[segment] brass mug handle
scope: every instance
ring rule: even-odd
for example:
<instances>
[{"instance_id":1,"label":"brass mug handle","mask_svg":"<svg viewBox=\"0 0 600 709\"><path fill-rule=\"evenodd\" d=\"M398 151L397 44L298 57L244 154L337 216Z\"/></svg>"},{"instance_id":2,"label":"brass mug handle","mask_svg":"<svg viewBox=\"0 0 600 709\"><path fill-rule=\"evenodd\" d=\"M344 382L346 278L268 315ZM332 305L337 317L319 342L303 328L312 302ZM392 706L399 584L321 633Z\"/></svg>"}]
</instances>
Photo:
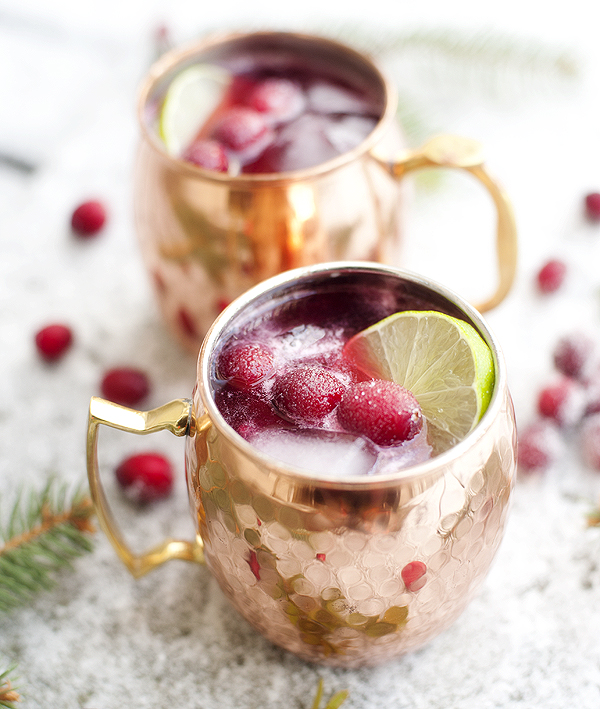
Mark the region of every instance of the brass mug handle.
<instances>
[{"instance_id":1,"label":"brass mug handle","mask_svg":"<svg viewBox=\"0 0 600 709\"><path fill-rule=\"evenodd\" d=\"M174 400L158 408L144 412L131 409L94 396L90 403L87 440L87 468L90 491L100 525L123 562L134 577L138 578L171 558L204 563L203 544L199 536L193 541L168 539L155 547L141 554L135 554L127 544L112 514L100 479L97 450L98 428L102 424L134 434L147 434L166 429L177 436L191 435L195 427L191 409L191 401L186 399Z\"/></svg>"},{"instance_id":2,"label":"brass mug handle","mask_svg":"<svg viewBox=\"0 0 600 709\"><path fill-rule=\"evenodd\" d=\"M486 187L494 202L497 212L497 225L496 248L498 271L498 283L495 293L482 303L476 306L479 311L484 312L496 307L506 296L510 290L515 277L517 261L517 234L514 214L509 200L506 194L484 168L483 149L481 144L476 141L459 136L439 135L431 139L416 151L407 151L391 163L376 156L372 156L399 180L410 172L427 167L445 167L461 169L472 174Z\"/></svg>"}]
</instances>

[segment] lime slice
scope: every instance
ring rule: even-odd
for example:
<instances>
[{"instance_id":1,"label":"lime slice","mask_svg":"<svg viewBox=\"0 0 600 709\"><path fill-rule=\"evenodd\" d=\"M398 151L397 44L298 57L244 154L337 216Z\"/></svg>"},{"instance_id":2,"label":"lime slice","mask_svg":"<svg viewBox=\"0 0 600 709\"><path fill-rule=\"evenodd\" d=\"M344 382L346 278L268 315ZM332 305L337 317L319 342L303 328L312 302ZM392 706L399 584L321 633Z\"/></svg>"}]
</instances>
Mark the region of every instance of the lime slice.
<instances>
[{"instance_id":1,"label":"lime slice","mask_svg":"<svg viewBox=\"0 0 600 709\"><path fill-rule=\"evenodd\" d=\"M166 147L168 153L174 156L180 156L183 150L189 145L200 129L222 100L232 76L224 69L210 64L195 64L180 72L169 85L159 117L159 133Z\"/></svg>"},{"instance_id":2,"label":"lime slice","mask_svg":"<svg viewBox=\"0 0 600 709\"><path fill-rule=\"evenodd\" d=\"M428 436L435 454L443 452L465 437L478 422L489 404L494 384L495 374L491 351L477 331L470 325L459 319L435 311L407 311L394 314L354 336L345 344L344 357L370 377L392 380L410 390L419 402L428 425Z\"/></svg>"}]
</instances>

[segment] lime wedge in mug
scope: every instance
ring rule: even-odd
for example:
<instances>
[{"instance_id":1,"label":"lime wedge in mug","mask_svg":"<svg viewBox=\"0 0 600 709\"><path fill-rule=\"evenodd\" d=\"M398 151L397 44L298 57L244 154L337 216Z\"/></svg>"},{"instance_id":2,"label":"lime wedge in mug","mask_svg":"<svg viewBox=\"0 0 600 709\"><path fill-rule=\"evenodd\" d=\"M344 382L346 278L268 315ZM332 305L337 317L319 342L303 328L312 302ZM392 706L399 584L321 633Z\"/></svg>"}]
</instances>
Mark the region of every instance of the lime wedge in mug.
<instances>
[{"instance_id":1,"label":"lime wedge in mug","mask_svg":"<svg viewBox=\"0 0 600 709\"><path fill-rule=\"evenodd\" d=\"M163 103L159 119L159 133L170 155L179 156L189 145L200 129L222 100L231 80L230 73L219 67L207 64L195 64L181 71L170 84Z\"/></svg>"},{"instance_id":2,"label":"lime wedge in mug","mask_svg":"<svg viewBox=\"0 0 600 709\"><path fill-rule=\"evenodd\" d=\"M357 334L346 343L343 356L356 367L371 377L391 380L410 390L417 399L427 420L429 440L436 454L446 450L466 436L478 422L489 404L495 380L494 364L490 349L476 330L462 320L435 311L407 311L394 314Z\"/></svg>"}]
</instances>

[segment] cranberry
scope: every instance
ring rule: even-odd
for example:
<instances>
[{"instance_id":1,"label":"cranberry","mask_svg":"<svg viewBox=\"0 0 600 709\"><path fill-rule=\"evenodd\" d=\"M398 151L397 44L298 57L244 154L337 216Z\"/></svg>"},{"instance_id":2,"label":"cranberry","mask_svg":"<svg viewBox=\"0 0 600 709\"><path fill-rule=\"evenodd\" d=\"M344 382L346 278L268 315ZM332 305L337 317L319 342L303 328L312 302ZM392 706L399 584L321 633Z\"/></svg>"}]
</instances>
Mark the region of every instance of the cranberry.
<instances>
[{"instance_id":1,"label":"cranberry","mask_svg":"<svg viewBox=\"0 0 600 709\"><path fill-rule=\"evenodd\" d=\"M224 173L228 171L229 164L226 152L222 144L214 140L196 140L186 149L182 155L182 159L206 169Z\"/></svg>"},{"instance_id":2,"label":"cranberry","mask_svg":"<svg viewBox=\"0 0 600 709\"><path fill-rule=\"evenodd\" d=\"M588 417L584 422L581 428L580 435L581 450L584 461L588 466L595 470L600 471L600 414L596 413Z\"/></svg>"},{"instance_id":3,"label":"cranberry","mask_svg":"<svg viewBox=\"0 0 600 709\"><path fill-rule=\"evenodd\" d=\"M561 426L567 426L575 424L582 416L585 405L585 397L583 389L575 380L563 376L559 380L544 387L538 395L538 410L541 415L551 419Z\"/></svg>"},{"instance_id":4,"label":"cranberry","mask_svg":"<svg viewBox=\"0 0 600 709\"><path fill-rule=\"evenodd\" d=\"M155 453L144 453L131 456L122 461L115 471L117 481L123 490L127 498L133 502L140 504L152 502L166 497L172 492L174 475L170 462L162 455Z\"/></svg>"},{"instance_id":5,"label":"cranberry","mask_svg":"<svg viewBox=\"0 0 600 709\"><path fill-rule=\"evenodd\" d=\"M540 270L537 275L537 282L539 290L544 294L548 294L554 292L559 289L563 282L567 271L566 265L562 260L554 259L547 262Z\"/></svg>"},{"instance_id":6,"label":"cranberry","mask_svg":"<svg viewBox=\"0 0 600 709\"><path fill-rule=\"evenodd\" d=\"M520 470L526 473L537 472L543 472L553 463L558 453L560 440L556 426L550 419L541 419L530 424L518 433L518 463Z\"/></svg>"},{"instance_id":7,"label":"cranberry","mask_svg":"<svg viewBox=\"0 0 600 709\"><path fill-rule=\"evenodd\" d=\"M338 409L338 418L345 429L352 433L367 437L375 443L384 446L394 445L413 438L423 427L423 418L421 408L413 394L395 382L377 379L352 384L344 395Z\"/></svg>"},{"instance_id":8,"label":"cranberry","mask_svg":"<svg viewBox=\"0 0 600 709\"><path fill-rule=\"evenodd\" d=\"M246 343L238 342L222 350L217 363L217 375L220 379L229 380L233 386L242 389L249 389L258 385L272 372L274 359L273 354L266 346L256 343Z\"/></svg>"},{"instance_id":9,"label":"cranberry","mask_svg":"<svg viewBox=\"0 0 600 709\"><path fill-rule=\"evenodd\" d=\"M74 211L71 218L71 225L74 232L81 237L89 237L98 233L104 225L106 220L106 210L101 202L94 200L90 200L79 205Z\"/></svg>"},{"instance_id":10,"label":"cranberry","mask_svg":"<svg viewBox=\"0 0 600 709\"><path fill-rule=\"evenodd\" d=\"M104 397L118 404L126 406L135 406L148 395L150 388L149 380L145 373L137 369L126 367L112 369L105 373L101 383L101 390Z\"/></svg>"},{"instance_id":11,"label":"cranberry","mask_svg":"<svg viewBox=\"0 0 600 709\"><path fill-rule=\"evenodd\" d=\"M249 108L234 106L222 115L215 126L214 131L214 138L220 141L225 147L237 152L245 150L260 142L270 131L263 115L256 111Z\"/></svg>"},{"instance_id":12,"label":"cranberry","mask_svg":"<svg viewBox=\"0 0 600 709\"><path fill-rule=\"evenodd\" d=\"M586 214L588 218L594 221L600 221L600 193L591 193L585 196L585 208Z\"/></svg>"},{"instance_id":13,"label":"cranberry","mask_svg":"<svg viewBox=\"0 0 600 709\"><path fill-rule=\"evenodd\" d=\"M569 377L580 379L583 377L584 369L589 360L594 348L594 344L592 340L583 334L573 334L565 336L558 341L553 352L553 358L555 366L560 372Z\"/></svg>"},{"instance_id":14,"label":"cranberry","mask_svg":"<svg viewBox=\"0 0 600 709\"><path fill-rule=\"evenodd\" d=\"M284 417L299 424L312 425L322 422L325 417L334 410L342 398L345 388L340 379L331 370L315 365L303 365L288 370L276 379L273 389L273 403Z\"/></svg>"},{"instance_id":15,"label":"cranberry","mask_svg":"<svg viewBox=\"0 0 600 709\"><path fill-rule=\"evenodd\" d=\"M215 393L215 402L221 414L233 429L246 439L250 438L255 432L269 428L280 427L284 425L283 421L277 414L271 405L257 394L253 392L244 392L227 384Z\"/></svg>"},{"instance_id":16,"label":"cranberry","mask_svg":"<svg viewBox=\"0 0 600 709\"><path fill-rule=\"evenodd\" d=\"M258 112L266 114L273 120L278 122L291 120L300 114L304 108L305 100L301 88L294 82L284 78L271 77L257 84L248 97L248 105Z\"/></svg>"},{"instance_id":17,"label":"cranberry","mask_svg":"<svg viewBox=\"0 0 600 709\"><path fill-rule=\"evenodd\" d=\"M427 567L424 562L418 561L414 561L405 565L401 571L401 577L408 591L416 591L425 586Z\"/></svg>"},{"instance_id":18,"label":"cranberry","mask_svg":"<svg viewBox=\"0 0 600 709\"><path fill-rule=\"evenodd\" d=\"M66 352L72 344L73 338L71 329L67 326L60 324L51 324L38 331L35 336L35 343L39 353L45 360L51 362L60 359Z\"/></svg>"}]
</instances>

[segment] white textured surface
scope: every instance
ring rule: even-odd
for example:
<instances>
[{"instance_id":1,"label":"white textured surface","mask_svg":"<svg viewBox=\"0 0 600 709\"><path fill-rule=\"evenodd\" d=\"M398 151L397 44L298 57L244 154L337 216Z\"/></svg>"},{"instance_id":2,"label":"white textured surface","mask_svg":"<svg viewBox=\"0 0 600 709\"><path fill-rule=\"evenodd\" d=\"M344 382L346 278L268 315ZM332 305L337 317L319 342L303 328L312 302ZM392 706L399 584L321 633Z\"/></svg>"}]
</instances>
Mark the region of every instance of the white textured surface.
<instances>
[{"instance_id":1,"label":"white textured surface","mask_svg":"<svg viewBox=\"0 0 600 709\"><path fill-rule=\"evenodd\" d=\"M504 346L519 422L531 419L535 393L550 374L550 349L558 336L578 326L599 333L600 227L584 223L580 201L586 192L600 189L600 47L590 3L576 0L554 14L531 0L502 3L457 2L343 4L318 2L242 4L108 0L100 5L57 0L0 1L0 93L0 150L38 165L30 175L0 166L0 506L4 511L21 483L40 488L51 473L73 483L84 480L84 452L87 405L105 368L123 362L147 369L154 383L150 406L191 393L195 364L170 341L160 323L138 255L132 223L131 178L136 139L135 89L152 56L152 32L164 21L178 43L216 27L340 28L342 20L362 24L363 30L455 27L474 34L494 27L526 42L571 50L580 58L582 77L564 87L535 75L520 86L519 71L508 71L500 92L493 97L479 85L469 91L424 72L397 77L438 127L483 141L490 166L514 201L521 237L519 276L512 295L488 320ZM59 577L56 588L0 620L0 666L16 662L27 708L98 709L173 707L259 709L308 707L319 676L324 678L327 695L346 686L350 691L347 709L567 709L596 709L600 704L600 530L585 528L585 515L600 495L600 477L581 468L574 444L545 477L519 481L505 541L481 593L455 625L421 651L378 668L360 671L328 670L305 664L263 642L230 608L206 570L175 562L138 581L131 579L99 533L95 551ZM491 218L476 190L451 181L435 193L418 199L410 215L408 264L444 281L469 296L486 282L475 247L456 248L471 219L476 229ZM121 505L133 541L145 546L150 536L191 534L182 478L175 498L137 516ZM72 324L77 338L73 349L56 367L40 363L31 344L36 329L52 319ZM78 202L97 195L110 208L110 221L100 238L76 242L67 228L70 212ZM541 263L553 254L565 257L571 272L563 292L547 299L536 296L532 277ZM103 462L108 468L132 449L147 449L150 443L113 435L103 436ZM182 442L166 437L151 442L182 461ZM439 236L440 247L427 250L420 245L431 233Z\"/></svg>"}]
</instances>

